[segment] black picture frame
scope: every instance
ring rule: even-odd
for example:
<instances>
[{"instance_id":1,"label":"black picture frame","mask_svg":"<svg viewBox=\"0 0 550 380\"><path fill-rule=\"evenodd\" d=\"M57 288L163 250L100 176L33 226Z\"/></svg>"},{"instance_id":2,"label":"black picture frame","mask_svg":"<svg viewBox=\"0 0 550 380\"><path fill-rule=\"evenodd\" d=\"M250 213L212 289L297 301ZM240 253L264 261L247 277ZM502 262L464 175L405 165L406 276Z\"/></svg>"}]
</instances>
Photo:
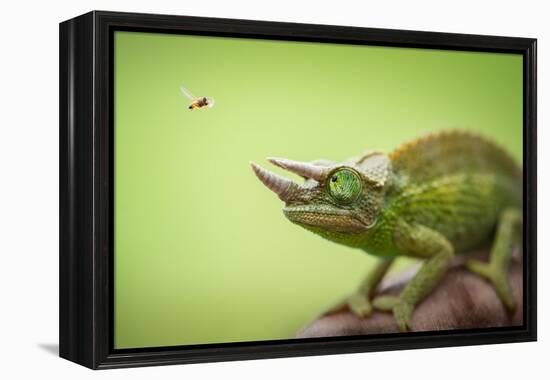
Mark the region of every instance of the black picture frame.
<instances>
[{"instance_id":1,"label":"black picture frame","mask_svg":"<svg viewBox=\"0 0 550 380\"><path fill-rule=\"evenodd\" d=\"M225 19L94 11L60 23L60 257L60 356L93 369L313 355L530 341L536 340L537 319L536 288L536 95L536 39L394 30ZM519 53L523 59L524 253L524 324L518 327L435 332L407 333L347 337L300 339L239 343L115 350L113 344L113 64L113 33L118 30L281 40L474 51Z\"/></svg>"}]
</instances>

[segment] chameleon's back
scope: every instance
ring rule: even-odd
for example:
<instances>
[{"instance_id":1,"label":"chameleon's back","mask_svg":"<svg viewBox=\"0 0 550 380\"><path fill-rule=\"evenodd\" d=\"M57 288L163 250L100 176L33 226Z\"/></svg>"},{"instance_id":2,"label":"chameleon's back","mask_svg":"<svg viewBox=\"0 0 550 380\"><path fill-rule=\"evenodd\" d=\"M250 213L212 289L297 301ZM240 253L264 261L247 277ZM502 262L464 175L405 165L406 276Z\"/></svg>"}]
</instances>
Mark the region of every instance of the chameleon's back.
<instances>
[{"instance_id":1,"label":"chameleon's back","mask_svg":"<svg viewBox=\"0 0 550 380\"><path fill-rule=\"evenodd\" d=\"M390 156L394 172L398 175L406 176L413 182L421 182L441 176L463 171L485 172L503 175L521 186L522 173L520 168L511 156L502 148L491 141L471 133L460 131L448 131L444 132L431 134L403 145L394 151Z\"/></svg>"},{"instance_id":2,"label":"chameleon's back","mask_svg":"<svg viewBox=\"0 0 550 380\"><path fill-rule=\"evenodd\" d=\"M501 211L508 206L521 206L521 189L522 173L520 168L507 152L492 142L479 136L464 132L452 131L427 136L402 146L390 155L396 186L390 194L389 199L393 210L410 222L419 223L442 233L452 242L458 252L474 248L487 239L496 224Z\"/></svg>"}]
</instances>

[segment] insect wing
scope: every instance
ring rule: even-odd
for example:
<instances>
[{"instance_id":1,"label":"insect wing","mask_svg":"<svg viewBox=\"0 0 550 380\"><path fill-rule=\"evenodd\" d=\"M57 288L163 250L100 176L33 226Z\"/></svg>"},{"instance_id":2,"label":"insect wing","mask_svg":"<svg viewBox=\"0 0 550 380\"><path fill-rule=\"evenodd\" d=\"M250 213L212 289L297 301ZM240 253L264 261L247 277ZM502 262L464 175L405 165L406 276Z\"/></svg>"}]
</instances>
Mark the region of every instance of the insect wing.
<instances>
[{"instance_id":1,"label":"insect wing","mask_svg":"<svg viewBox=\"0 0 550 380\"><path fill-rule=\"evenodd\" d=\"M196 97L191 94L189 90L188 91L185 87L181 86L180 89L183 95L189 99L192 100L196 100Z\"/></svg>"},{"instance_id":2,"label":"insect wing","mask_svg":"<svg viewBox=\"0 0 550 380\"><path fill-rule=\"evenodd\" d=\"M210 109L211 108L214 106L215 103L215 100L212 98L208 97L207 100L207 105Z\"/></svg>"}]
</instances>

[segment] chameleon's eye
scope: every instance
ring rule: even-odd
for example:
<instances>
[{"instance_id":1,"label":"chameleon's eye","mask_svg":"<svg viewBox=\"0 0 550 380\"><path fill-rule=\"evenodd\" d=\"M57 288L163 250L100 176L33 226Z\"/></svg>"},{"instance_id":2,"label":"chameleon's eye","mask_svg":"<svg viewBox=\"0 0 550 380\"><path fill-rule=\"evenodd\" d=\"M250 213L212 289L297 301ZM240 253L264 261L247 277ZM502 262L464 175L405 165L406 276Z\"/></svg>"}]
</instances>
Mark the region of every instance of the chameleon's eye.
<instances>
[{"instance_id":1,"label":"chameleon's eye","mask_svg":"<svg viewBox=\"0 0 550 380\"><path fill-rule=\"evenodd\" d=\"M362 189L362 183L358 174L353 170L345 168L337 170L331 174L328 182L328 186L331 196L338 202L344 204L349 204L356 200Z\"/></svg>"}]
</instances>

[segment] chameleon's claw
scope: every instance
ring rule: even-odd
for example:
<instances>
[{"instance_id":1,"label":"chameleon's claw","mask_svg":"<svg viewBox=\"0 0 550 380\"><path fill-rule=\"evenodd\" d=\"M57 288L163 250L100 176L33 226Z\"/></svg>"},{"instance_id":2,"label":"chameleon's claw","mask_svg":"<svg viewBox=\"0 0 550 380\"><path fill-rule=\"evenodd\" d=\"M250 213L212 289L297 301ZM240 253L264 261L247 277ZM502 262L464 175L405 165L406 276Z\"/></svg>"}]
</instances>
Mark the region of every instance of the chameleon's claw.
<instances>
[{"instance_id":1,"label":"chameleon's claw","mask_svg":"<svg viewBox=\"0 0 550 380\"><path fill-rule=\"evenodd\" d=\"M367 317L371 314L373 309L369 300L365 295L357 294L353 294L355 295L350 296L347 302L350 310L356 315L361 318Z\"/></svg>"},{"instance_id":2,"label":"chameleon's claw","mask_svg":"<svg viewBox=\"0 0 550 380\"><path fill-rule=\"evenodd\" d=\"M402 300L398 296L386 295L382 295L375 298L372 302L373 306L378 310L385 311L393 311L393 314L400 331L405 331L410 330L411 326L410 320L414 308L411 304L406 302Z\"/></svg>"},{"instance_id":3,"label":"chameleon's claw","mask_svg":"<svg viewBox=\"0 0 550 380\"><path fill-rule=\"evenodd\" d=\"M370 302L366 296L358 293L357 293L350 296L333 307L328 310L325 314L326 315L337 313L344 310L348 310L357 316L361 318L367 317L372 313L373 309Z\"/></svg>"},{"instance_id":4,"label":"chameleon's claw","mask_svg":"<svg viewBox=\"0 0 550 380\"><path fill-rule=\"evenodd\" d=\"M411 329L411 323L410 321L413 310L413 306L406 302L400 301L394 306L393 311L394 317L398 326L400 331L405 332Z\"/></svg>"},{"instance_id":5,"label":"chameleon's claw","mask_svg":"<svg viewBox=\"0 0 550 380\"><path fill-rule=\"evenodd\" d=\"M398 296L386 295L382 295L377 297L372 301L372 305L373 305L375 309L382 311L392 311L395 306L399 301L399 297Z\"/></svg>"},{"instance_id":6,"label":"chameleon's claw","mask_svg":"<svg viewBox=\"0 0 550 380\"><path fill-rule=\"evenodd\" d=\"M506 270L504 269L499 270L496 266L476 260L469 260L465 265L468 270L481 276L492 283L498 295L509 312L515 312L516 307L511 287L508 281Z\"/></svg>"}]
</instances>

